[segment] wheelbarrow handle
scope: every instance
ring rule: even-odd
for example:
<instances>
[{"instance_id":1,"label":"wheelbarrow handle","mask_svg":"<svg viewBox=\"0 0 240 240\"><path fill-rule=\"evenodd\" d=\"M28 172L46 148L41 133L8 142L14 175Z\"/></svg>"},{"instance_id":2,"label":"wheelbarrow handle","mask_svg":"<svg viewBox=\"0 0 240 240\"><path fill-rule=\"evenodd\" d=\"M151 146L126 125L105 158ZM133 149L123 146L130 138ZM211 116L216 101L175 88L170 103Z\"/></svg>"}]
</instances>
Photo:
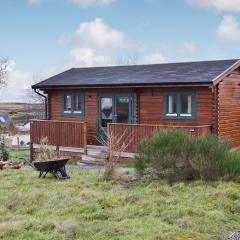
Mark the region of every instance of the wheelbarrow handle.
<instances>
[{"instance_id":1,"label":"wheelbarrow handle","mask_svg":"<svg viewBox=\"0 0 240 240\"><path fill-rule=\"evenodd\" d=\"M30 166L36 170L37 170L35 166L34 167L34 163L33 165L32 162L27 159L23 158L18 158L24 161L24 163L26 163L30 165Z\"/></svg>"}]
</instances>

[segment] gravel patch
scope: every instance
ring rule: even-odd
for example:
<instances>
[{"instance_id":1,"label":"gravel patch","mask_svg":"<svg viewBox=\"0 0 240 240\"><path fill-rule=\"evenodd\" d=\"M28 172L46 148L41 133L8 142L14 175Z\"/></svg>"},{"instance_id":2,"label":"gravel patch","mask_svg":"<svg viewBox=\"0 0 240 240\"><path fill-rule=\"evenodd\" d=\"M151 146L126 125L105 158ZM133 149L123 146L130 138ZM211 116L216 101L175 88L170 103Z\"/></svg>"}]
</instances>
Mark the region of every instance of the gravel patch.
<instances>
[{"instance_id":1,"label":"gravel patch","mask_svg":"<svg viewBox=\"0 0 240 240\"><path fill-rule=\"evenodd\" d=\"M229 238L226 239L229 240L240 240L240 229L236 230Z\"/></svg>"}]
</instances>

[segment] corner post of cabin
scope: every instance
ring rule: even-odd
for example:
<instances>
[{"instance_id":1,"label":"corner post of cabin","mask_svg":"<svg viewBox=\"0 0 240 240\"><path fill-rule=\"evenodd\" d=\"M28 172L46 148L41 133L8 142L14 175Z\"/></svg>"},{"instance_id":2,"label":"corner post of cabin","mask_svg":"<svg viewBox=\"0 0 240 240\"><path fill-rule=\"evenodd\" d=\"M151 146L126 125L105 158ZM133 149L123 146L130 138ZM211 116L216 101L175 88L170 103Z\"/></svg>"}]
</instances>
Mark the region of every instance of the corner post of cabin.
<instances>
[{"instance_id":1,"label":"corner post of cabin","mask_svg":"<svg viewBox=\"0 0 240 240\"><path fill-rule=\"evenodd\" d=\"M87 124L85 123L83 123L83 138L84 150L84 154L87 155Z\"/></svg>"}]
</instances>

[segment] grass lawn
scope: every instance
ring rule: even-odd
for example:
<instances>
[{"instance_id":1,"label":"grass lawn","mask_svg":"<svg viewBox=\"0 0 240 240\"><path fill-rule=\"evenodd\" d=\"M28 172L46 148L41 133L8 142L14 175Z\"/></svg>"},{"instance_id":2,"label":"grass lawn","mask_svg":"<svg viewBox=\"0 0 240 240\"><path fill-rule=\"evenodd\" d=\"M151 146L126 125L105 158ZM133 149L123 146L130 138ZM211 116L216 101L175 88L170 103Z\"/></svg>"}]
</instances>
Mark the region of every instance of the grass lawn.
<instances>
[{"instance_id":1,"label":"grass lawn","mask_svg":"<svg viewBox=\"0 0 240 240\"><path fill-rule=\"evenodd\" d=\"M20 157L21 158L29 159L30 157L30 150L28 149L17 149L15 150L10 150L10 159L13 161L17 161L15 162L21 161Z\"/></svg>"},{"instance_id":2,"label":"grass lawn","mask_svg":"<svg viewBox=\"0 0 240 240\"><path fill-rule=\"evenodd\" d=\"M222 239L230 234L234 229L240 225L240 184L216 182L209 183L199 182L188 184L177 184L172 187L163 182L158 182L147 183L139 181L133 182L128 181L106 182L99 181L99 171L70 171L71 179L66 181L58 181L52 178L38 179L36 172L19 170L2 170L0 174L1 183L0 194L0 239L41 239L45 240L50 239L79 239L86 240L127 239L131 240L152 239L160 240L201 239Z\"/></svg>"}]
</instances>

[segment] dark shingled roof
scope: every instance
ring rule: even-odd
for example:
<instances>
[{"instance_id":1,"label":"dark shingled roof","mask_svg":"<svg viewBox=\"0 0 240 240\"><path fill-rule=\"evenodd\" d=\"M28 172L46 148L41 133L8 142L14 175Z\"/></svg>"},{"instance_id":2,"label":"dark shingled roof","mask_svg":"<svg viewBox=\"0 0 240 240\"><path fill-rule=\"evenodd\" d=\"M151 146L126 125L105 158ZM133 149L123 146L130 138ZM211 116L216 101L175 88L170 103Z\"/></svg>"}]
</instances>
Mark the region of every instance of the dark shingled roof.
<instances>
[{"instance_id":1,"label":"dark shingled roof","mask_svg":"<svg viewBox=\"0 0 240 240\"><path fill-rule=\"evenodd\" d=\"M238 61L239 60L220 60L216 61L187 62L179 63L169 63L163 64L143 65L121 66L104 67L82 68L73 68L69 70L52 77L33 86L33 88L38 88L42 89L52 87L74 86L90 87L120 85L140 85L171 84L186 84L209 83Z\"/></svg>"}]
</instances>

